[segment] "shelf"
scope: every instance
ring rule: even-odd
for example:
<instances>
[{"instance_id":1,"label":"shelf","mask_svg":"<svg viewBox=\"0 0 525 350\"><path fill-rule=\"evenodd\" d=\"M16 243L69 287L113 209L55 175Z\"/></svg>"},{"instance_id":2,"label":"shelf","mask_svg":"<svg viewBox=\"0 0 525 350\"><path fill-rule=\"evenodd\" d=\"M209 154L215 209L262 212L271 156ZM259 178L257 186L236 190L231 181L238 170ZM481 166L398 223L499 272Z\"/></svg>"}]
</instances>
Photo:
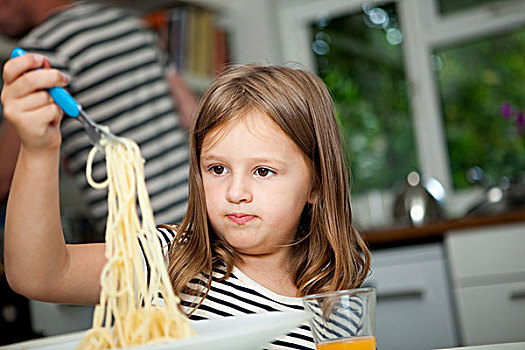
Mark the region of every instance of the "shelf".
<instances>
[{"instance_id":1,"label":"shelf","mask_svg":"<svg viewBox=\"0 0 525 350\"><path fill-rule=\"evenodd\" d=\"M189 86L191 90L199 94L204 92L209 86L213 80L213 78L211 77L206 76L202 76L186 72L181 72L181 76L185 83Z\"/></svg>"}]
</instances>

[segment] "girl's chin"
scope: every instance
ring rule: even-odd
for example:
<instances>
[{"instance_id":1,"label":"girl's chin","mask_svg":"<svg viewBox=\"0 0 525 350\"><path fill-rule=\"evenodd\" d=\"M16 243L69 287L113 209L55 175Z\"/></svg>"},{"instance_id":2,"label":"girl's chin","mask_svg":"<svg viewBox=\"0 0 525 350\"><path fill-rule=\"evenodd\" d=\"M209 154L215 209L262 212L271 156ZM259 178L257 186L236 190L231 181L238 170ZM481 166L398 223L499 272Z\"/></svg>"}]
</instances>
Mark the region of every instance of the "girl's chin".
<instances>
[{"instance_id":1,"label":"girl's chin","mask_svg":"<svg viewBox=\"0 0 525 350\"><path fill-rule=\"evenodd\" d=\"M264 244L264 242L250 240L244 239L236 239L229 237L231 238L226 240L231 247L238 253L242 255L257 255L264 254L265 250L261 248Z\"/></svg>"},{"instance_id":2,"label":"girl's chin","mask_svg":"<svg viewBox=\"0 0 525 350\"><path fill-rule=\"evenodd\" d=\"M228 242L235 250L237 252L240 254L247 255L262 254L263 252L260 246L260 244L251 244L247 242L234 242L228 241Z\"/></svg>"}]
</instances>

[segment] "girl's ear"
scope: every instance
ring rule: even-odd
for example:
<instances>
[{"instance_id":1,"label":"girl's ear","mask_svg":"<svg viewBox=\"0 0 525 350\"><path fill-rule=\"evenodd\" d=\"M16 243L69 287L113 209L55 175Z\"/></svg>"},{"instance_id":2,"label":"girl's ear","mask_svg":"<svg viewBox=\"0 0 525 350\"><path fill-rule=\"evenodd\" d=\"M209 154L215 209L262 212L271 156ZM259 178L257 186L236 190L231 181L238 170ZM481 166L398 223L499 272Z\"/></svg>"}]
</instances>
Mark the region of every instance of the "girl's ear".
<instances>
[{"instance_id":1,"label":"girl's ear","mask_svg":"<svg viewBox=\"0 0 525 350\"><path fill-rule=\"evenodd\" d=\"M317 200L318 196L318 191L317 187L312 187L312 188L308 197L307 202L307 203L312 204Z\"/></svg>"}]
</instances>

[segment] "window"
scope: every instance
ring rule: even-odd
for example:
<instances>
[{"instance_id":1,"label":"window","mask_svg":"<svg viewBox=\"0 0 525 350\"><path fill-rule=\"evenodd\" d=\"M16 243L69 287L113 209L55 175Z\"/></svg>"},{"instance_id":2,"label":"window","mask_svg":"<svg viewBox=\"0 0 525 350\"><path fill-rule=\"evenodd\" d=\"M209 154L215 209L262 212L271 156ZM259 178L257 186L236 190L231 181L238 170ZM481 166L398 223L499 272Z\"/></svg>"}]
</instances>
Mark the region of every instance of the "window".
<instances>
[{"instance_id":1,"label":"window","mask_svg":"<svg viewBox=\"0 0 525 350\"><path fill-rule=\"evenodd\" d=\"M439 7L441 14L447 14L452 13L458 11L466 10L470 8L486 4L496 4L505 0L439 0Z\"/></svg>"},{"instance_id":2,"label":"window","mask_svg":"<svg viewBox=\"0 0 525 350\"><path fill-rule=\"evenodd\" d=\"M411 118L409 112L408 94L402 56L402 35L399 29L398 18L394 4L390 4L379 7L369 7L362 11L334 18L318 18L312 25L312 49L315 54L318 75L324 80L332 94L336 105L336 111L341 123L351 158L353 185L351 190L355 193L362 193L372 189L389 189L397 183L403 181L407 174L418 168L418 163Z\"/></svg>"},{"instance_id":3,"label":"window","mask_svg":"<svg viewBox=\"0 0 525 350\"><path fill-rule=\"evenodd\" d=\"M445 126L453 184L455 188L461 189L469 186L466 175L468 170L475 166L481 167L489 178L494 182L505 177L512 179L517 178L524 169L525 159L525 103L523 89L525 78L525 29L521 28L519 30L493 37L485 38L436 50L434 57L436 76L438 83Z\"/></svg>"},{"instance_id":4,"label":"window","mask_svg":"<svg viewBox=\"0 0 525 350\"><path fill-rule=\"evenodd\" d=\"M417 170L440 181L447 192L447 214L454 216L462 215L479 199L482 189L467 182L467 170L474 165L481 166L493 179L525 172L525 146L523 85L525 78L525 68L523 64L525 33L525 0L402 0L392 1L332 0L287 0L280 3L280 21L283 57L284 62L296 61L318 73L325 81L335 98L337 111L349 143L355 182L353 199L362 217L385 216L392 212L393 185L411 170ZM386 16L394 20L388 26L369 24ZM387 35L389 28L400 43L389 42ZM378 18L370 18L368 11L375 8L382 10L372 14ZM371 220L367 224L373 225L389 223Z\"/></svg>"}]
</instances>

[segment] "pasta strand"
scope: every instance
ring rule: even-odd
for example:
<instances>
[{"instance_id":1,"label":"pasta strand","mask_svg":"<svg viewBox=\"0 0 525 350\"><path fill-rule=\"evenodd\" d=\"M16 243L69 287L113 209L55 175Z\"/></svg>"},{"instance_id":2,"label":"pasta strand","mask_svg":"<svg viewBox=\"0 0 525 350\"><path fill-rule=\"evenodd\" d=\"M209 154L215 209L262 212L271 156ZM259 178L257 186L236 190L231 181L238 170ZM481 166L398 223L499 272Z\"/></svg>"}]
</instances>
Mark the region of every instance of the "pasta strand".
<instances>
[{"instance_id":1,"label":"pasta strand","mask_svg":"<svg viewBox=\"0 0 525 350\"><path fill-rule=\"evenodd\" d=\"M103 142L106 159L107 179L99 183L92 178L92 167L97 148L93 148L88 156L86 174L89 185L95 188L108 188L108 216L105 236L106 244L106 263L100 276L101 290L100 300L94 311L92 328L88 331L78 347L80 349L104 349L167 341L177 338L194 336L194 332L189 323L187 316L179 310L180 299L174 294L167 271L160 241L157 237L153 214L144 178L144 160L136 143L126 138L119 138L118 142ZM149 267L149 277L147 281L139 248L139 241L143 251L146 262ZM137 203L140 210L141 219L137 211ZM159 303L159 295L164 301Z\"/></svg>"}]
</instances>

